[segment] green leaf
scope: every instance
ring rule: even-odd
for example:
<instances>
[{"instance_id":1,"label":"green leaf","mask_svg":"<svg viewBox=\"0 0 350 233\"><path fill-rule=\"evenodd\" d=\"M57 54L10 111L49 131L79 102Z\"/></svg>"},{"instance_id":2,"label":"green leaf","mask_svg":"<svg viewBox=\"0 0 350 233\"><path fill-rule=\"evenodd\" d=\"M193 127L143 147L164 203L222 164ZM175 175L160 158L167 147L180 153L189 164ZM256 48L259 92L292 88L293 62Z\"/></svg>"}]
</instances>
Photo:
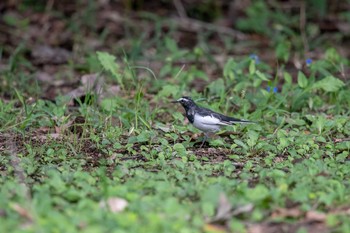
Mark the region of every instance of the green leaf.
<instances>
[{"instance_id":1,"label":"green leaf","mask_svg":"<svg viewBox=\"0 0 350 233\"><path fill-rule=\"evenodd\" d=\"M236 139L234 140L235 144L236 144L242 147L247 150L249 149L247 145L240 140Z\"/></svg>"},{"instance_id":2,"label":"green leaf","mask_svg":"<svg viewBox=\"0 0 350 233\"><path fill-rule=\"evenodd\" d=\"M232 58L229 58L225 65L224 64L223 76L226 78L230 78L228 79L233 80L235 77L234 71L237 65Z\"/></svg>"},{"instance_id":3,"label":"green leaf","mask_svg":"<svg viewBox=\"0 0 350 233\"><path fill-rule=\"evenodd\" d=\"M335 63L339 63L341 58L341 57L335 48L330 48L326 50L325 55L325 59L331 61Z\"/></svg>"},{"instance_id":4,"label":"green leaf","mask_svg":"<svg viewBox=\"0 0 350 233\"><path fill-rule=\"evenodd\" d=\"M105 98L107 99L103 99L100 104L103 110L108 111L108 112L112 111L118 107L119 106L118 104L118 100L115 98Z\"/></svg>"},{"instance_id":5,"label":"green leaf","mask_svg":"<svg viewBox=\"0 0 350 233\"><path fill-rule=\"evenodd\" d=\"M265 81L269 81L269 80L264 73L263 73L258 70L254 73L262 80Z\"/></svg>"},{"instance_id":6,"label":"green leaf","mask_svg":"<svg viewBox=\"0 0 350 233\"><path fill-rule=\"evenodd\" d=\"M255 145L256 145L257 142L259 137L259 133L255 131L251 130L249 130L247 134L248 138L247 143L250 148L251 148Z\"/></svg>"},{"instance_id":7,"label":"green leaf","mask_svg":"<svg viewBox=\"0 0 350 233\"><path fill-rule=\"evenodd\" d=\"M215 212L215 205L213 203L205 202L203 203L202 204L202 210L203 214L205 214L207 216L214 216Z\"/></svg>"},{"instance_id":8,"label":"green leaf","mask_svg":"<svg viewBox=\"0 0 350 233\"><path fill-rule=\"evenodd\" d=\"M281 150L287 147L288 145L289 147L289 140L287 138L283 137L279 138L279 145L276 147Z\"/></svg>"},{"instance_id":9,"label":"green leaf","mask_svg":"<svg viewBox=\"0 0 350 233\"><path fill-rule=\"evenodd\" d=\"M150 123L146 121L143 117L139 116L140 121L150 130L151 128L150 124L148 124Z\"/></svg>"},{"instance_id":10,"label":"green leaf","mask_svg":"<svg viewBox=\"0 0 350 233\"><path fill-rule=\"evenodd\" d=\"M284 78L287 84L291 84L292 82L292 78L290 74L286 72L284 72Z\"/></svg>"},{"instance_id":11,"label":"green leaf","mask_svg":"<svg viewBox=\"0 0 350 233\"><path fill-rule=\"evenodd\" d=\"M149 131L142 131L137 137L137 142L147 142L151 139L151 135Z\"/></svg>"},{"instance_id":12,"label":"green leaf","mask_svg":"<svg viewBox=\"0 0 350 233\"><path fill-rule=\"evenodd\" d=\"M330 75L319 81L313 84L312 88L317 90L322 89L327 92L336 92L345 85L343 81Z\"/></svg>"},{"instance_id":13,"label":"green leaf","mask_svg":"<svg viewBox=\"0 0 350 233\"><path fill-rule=\"evenodd\" d=\"M277 46L275 50L276 57L279 59L282 59L284 61L288 61L288 60L290 56L291 43L287 41L283 40L279 42L278 42Z\"/></svg>"},{"instance_id":14,"label":"green leaf","mask_svg":"<svg viewBox=\"0 0 350 233\"><path fill-rule=\"evenodd\" d=\"M249 200L253 201L257 201L265 199L269 195L269 191L264 185L260 184L258 184L255 188L247 190L247 196Z\"/></svg>"},{"instance_id":15,"label":"green leaf","mask_svg":"<svg viewBox=\"0 0 350 233\"><path fill-rule=\"evenodd\" d=\"M167 49L174 53L179 51L178 47L176 41L174 39L167 37L165 39L165 45Z\"/></svg>"},{"instance_id":16,"label":"green leaf","mask_svg":"<svg viewBox=\"0 0 350 233\"><path fill-rule=\"evenodd\" d=\"M210 143L210 145L215 146L213 147L224 146L225 145L224 141L221 139L214 139L216 140L211 140Z\"/></svg>"},{"instance_id":17,"label":"green leaf","mask_svg":"<svg viewBox=\"0 0 350 233\"><path fill-rule=\"evenodd\" d=\"M254 74L256 70L255 61L253 60L251 60L249 66L249 74L252 75Z\"/></svg>"},{"instance_id":18,"label":"green leaf","mask_svg":"<svg viewBox=\"0 0 350 233\"><path fill-rule=\"evenodd\" d=\"M210 83L210 85L208 86L210 94L213 95L221 95L225 90L224 80L221 78L218 79Z\"/></svg>"},{"instance_id":19,"label":"green leaf","mask_svg":"<svg viewBox=\"0 0 350 233\"><path fill-rule=\"evenodd\" d=\"M173 148L177 153L179 156L186 156L186 149L182 144L178 143L176 143L173 147Z\"/></svg>"},{"instance_id":20,"label":"green leaf","mask_svg":"<svg viewBox=\"0 0 350 233\"><path fill-rule=\"evenodd\" d=\"M116 57L105 52L97 52L97 57L104 69L112 73L112 74L116 73L116 71L118 68L118 66L115 61L116 59Z\"/></svg>"},{"instance_id":21,"label":"green leaf","mask_svg":"<svg viewBox=\"0 0 350 233\"><path fill-rule=\"evenodd\" d=\"M303 72L299 71L298 74L298 85L302 88L306 88L308 84L308 81L306 77Z\"/></svg>"},{"instance_id":22,"label":"green leaf","mask_svg":"<svg viewBox=\"0 0 350 233\"><path fill-rule=\"evenodd\" d=\"M120 74L117 72L119 69L119 67L115 60L116 60L116 57L108 53L104 52L97 52L97 57L103 68L104 69L112 74L112 75L118 82L122 87L123 88L122 78Z\"/></svg>"},{"instance_id":23,"label":"green leaf","mask_svg":"<svg viewBox=\"0 0 350 233\"><path fill-rule=\"evenodd\" d=\"M159 77L163 77L171 73L172 69L172 64L170 63L166 63L166 64L161 67L163 68L161 68L159 73Z\"/></svg>"}]
</instances>

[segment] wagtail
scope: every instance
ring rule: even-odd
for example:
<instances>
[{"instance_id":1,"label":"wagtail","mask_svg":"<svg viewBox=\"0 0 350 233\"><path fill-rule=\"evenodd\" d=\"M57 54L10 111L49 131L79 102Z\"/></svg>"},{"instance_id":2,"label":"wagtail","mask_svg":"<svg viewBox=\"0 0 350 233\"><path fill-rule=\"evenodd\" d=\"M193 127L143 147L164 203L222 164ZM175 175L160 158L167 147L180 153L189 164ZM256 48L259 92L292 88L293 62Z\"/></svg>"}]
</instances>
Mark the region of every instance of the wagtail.
<instances>
[{"instance_id":1,"label":"wagtail","mask_svg":"<svg viewBox=\"0 0 350 233\"><path fill-rule=\"evenodd\" d=\"M190 97L182 97L176 101L172 101L172 103L180 103L184 108L186 112L186 116L190 123L199 130L203 131L205 136L200 147L201 148L204 144L208 137L210 133L216 132L220 130L222 126L232 125L236 123L254 123L247 120L243 120L223 115L206 108L198 106Z\"/></svg>"}]
</instances>

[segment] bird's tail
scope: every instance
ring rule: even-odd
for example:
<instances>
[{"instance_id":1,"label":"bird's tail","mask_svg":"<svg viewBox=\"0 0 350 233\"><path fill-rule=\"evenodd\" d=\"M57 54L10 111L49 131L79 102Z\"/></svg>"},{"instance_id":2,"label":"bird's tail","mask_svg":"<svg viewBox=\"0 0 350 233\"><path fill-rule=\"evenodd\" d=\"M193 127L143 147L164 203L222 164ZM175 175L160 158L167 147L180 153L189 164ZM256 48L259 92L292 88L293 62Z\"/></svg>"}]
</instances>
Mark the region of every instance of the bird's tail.
<instances>
[{"instance_id":1,"label":"bird's tail","mask_svg":"<svg viewBox=\"0 0 350 233\"><path fill-rule=\"evenodd\" d=\"M229 123L234 124L238 123L243 124L251 124L255 123L255 122L247 120L238 119L234 119L229 121L231 122Z\"/></svg>"}]
</instances>

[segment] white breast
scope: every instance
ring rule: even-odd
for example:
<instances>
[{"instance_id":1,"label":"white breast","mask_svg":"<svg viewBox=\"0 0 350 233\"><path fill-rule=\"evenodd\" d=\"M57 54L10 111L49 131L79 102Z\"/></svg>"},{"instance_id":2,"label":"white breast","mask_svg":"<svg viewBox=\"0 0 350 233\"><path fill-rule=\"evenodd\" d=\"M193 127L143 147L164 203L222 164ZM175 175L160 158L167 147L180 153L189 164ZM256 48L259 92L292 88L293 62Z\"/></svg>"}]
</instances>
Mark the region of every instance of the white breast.
<instances>
[{"instance_id":1,"label":"white breast","mask_svg":"<svg viewBox=\"0 0 350 233\"><path fill-rule=\"evenodd\" d=\"M220 122L220 120L212 116L201 116L197 114L194 117L194 121L193 123L194 127L195 127L205 132L212 132L219 131L221 126L223 125L227 125L227 124Z\"/></svg>"}]
</instances>

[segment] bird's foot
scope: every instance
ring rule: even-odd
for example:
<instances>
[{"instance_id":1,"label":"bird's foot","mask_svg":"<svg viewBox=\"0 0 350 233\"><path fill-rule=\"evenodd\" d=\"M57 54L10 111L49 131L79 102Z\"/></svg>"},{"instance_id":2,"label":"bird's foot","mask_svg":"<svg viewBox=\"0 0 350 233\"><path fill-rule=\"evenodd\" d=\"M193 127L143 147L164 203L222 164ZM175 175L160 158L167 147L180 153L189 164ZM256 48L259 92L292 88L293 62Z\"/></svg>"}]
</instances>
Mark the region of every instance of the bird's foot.
<instances>
[{"instance_id":1,"label":"bird's foot","mask_svg":"<svg viewBox=\"0 0 350 233\"><path fill-rule=\"evenodd\" d=\"M200 147L198 148L202 148L208 137L205 133L205 135L203 139Z\"/></svg>"}]
</instances>

